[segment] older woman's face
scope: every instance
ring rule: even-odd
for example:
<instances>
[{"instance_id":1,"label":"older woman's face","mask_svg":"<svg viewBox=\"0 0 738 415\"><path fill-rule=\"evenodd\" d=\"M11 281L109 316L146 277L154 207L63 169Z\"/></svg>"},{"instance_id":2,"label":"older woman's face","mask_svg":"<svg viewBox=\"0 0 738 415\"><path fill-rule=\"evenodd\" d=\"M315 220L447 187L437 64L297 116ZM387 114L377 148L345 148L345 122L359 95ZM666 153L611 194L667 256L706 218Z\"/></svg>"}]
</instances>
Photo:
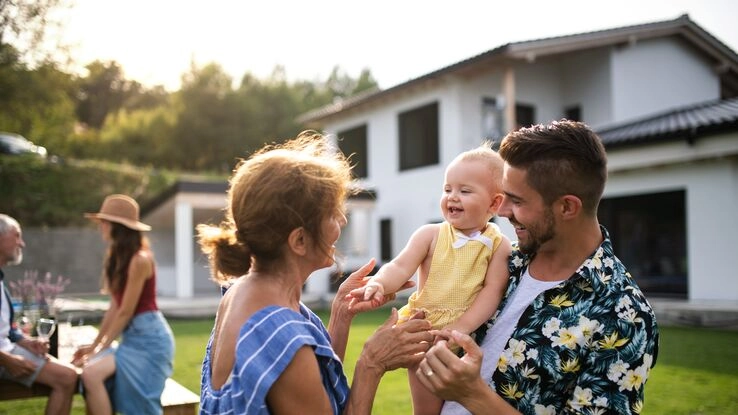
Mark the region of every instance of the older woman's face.
<instances>
[{"instance_id":1,"label":"older woman's face","mask_svg":"<svg viewBox=\"0 0 738 415\"><path fill-rule=\"evenodd\" d=\"M341 234L341 228L347 224L347 219L343 211L337 210L334 214L326 218L322 223L323 241L322 246L329 249L323 253L324 261L320 268L328 267L333 265L336 248L335 244L338 240ZM319 255L325 248L321 251L319 246Z\"/></svg>"}]
</instances>

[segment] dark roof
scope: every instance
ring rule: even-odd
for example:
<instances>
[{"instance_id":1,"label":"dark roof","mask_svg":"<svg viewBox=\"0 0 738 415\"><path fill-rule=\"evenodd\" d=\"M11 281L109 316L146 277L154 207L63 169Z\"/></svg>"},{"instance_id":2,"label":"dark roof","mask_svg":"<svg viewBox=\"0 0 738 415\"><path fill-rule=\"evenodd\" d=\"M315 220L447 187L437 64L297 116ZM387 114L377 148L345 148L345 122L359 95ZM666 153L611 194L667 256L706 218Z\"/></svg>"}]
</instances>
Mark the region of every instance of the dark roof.
<instances>
[{"instance_id":1,"label":"dark roof","mask_svg":"<svg viewBox=\"0 0 738 415\"><path fill-rule=\"evenodd\" d=\"M314 126L339 113L382 102L396 95L439 82L447 75L452 74L464 75L477 73L491 66L522 60L531 61L541 56L565 53L610 45L629 43L643 39L675 35L683 37L712 59L723 75L722 79L726 84L726 88L738 90L738 54L726 45L691 20L684 14L675 19L576 34L509 43L384 90L372 90L313 110L299 116L297 122L310 126Z\"/></svg>"},{"instance_id":2,"label":"dark roof","mask_svg":"<svg viewBox=\"0 0 738 415\"><path fill-rule=\"evenodd\" d=\"M165 202L179 193L211 193L225 196L228 189L228 181L200 181L180 180L175 183L157 195L150 201L141 207L140 211L142 217L154 211ZM359 188L355 193L351 193L349 198L353 200L376 200L377 194L375 190L369 189L363 189Z\"/></svg>"},{"instance_id":3,"label":"dark roof","mask_svg":"<svg viewBox=\"0 0 738 415\"><path fill-rule=\"evenodd\" d=\"M597 133L607 148L648 142L683 139L691 143L698 138L707 135L734 131L738 131L738 98L724 100L715 100L678 108L628 122L597 129Z\"/></svg>"},{"instance_id":4,"label":"dark roof","mask_svg":"<svg viewBox=\"0 0 738 415\"><path fill-rule=\"evenodd\" d=\"M225 195L228 185L228 181L198 181L180 180L164 190L147 203L141 207L141 217L153 211L166 201L172 197L179 193L206 193L221 194Z\"/></svg>"}]
</instances>

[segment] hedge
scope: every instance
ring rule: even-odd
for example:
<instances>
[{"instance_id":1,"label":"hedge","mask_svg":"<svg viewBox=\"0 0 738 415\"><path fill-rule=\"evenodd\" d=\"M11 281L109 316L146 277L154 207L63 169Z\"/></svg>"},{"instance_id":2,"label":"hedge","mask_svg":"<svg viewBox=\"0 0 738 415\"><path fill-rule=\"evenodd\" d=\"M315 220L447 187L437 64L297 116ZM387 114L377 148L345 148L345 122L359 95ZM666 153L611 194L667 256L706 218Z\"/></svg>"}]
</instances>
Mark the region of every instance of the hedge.
<instances>
[{"instance_id":1,"label":"hedge","mask_svg":"<svg viewBox=\"0 0 738 415\"><path fill-rule=\"evenodd\" d=\"M57 227L78 226L86 224L83 213L97 211L105 196L112 193L122 193L134 197L140 205L144 205L177 181L177 174L157 170L151 167L146 168L105 162L68 160L45 160L37 157L22 155L0 155L0 212L14 217L25 227Z\"/></svg>"}]
</instances>

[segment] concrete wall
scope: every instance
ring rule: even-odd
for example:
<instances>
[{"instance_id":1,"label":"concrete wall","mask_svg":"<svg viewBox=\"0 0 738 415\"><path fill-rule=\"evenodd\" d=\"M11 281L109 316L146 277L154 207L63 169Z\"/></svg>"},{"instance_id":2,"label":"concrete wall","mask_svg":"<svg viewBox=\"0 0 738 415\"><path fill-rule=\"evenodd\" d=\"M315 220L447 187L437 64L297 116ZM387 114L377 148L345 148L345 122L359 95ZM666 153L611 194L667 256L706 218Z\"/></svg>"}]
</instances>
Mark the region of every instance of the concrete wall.
<instances>
[{"instance_id":1,"label":"concrete wall","mask_svg":"<svg viewBox=\"0 0 738 415\"><path fill-rule=\"evenodd\" d=\"M632 46L612 49L612 81L613 105L612 122L621 122L681 106L720 98L719 78L713 70L712 65L692 48L674 38L665 38L639 42Z\"/></svg>"},{"instance_id":2,"label":"concrete wall","mask_svg":"<svg viewBox=\"0 0 738 415\"><path fill-rule=\"evenodd\" d=\"M54 279L59 275L71 280L62 295L97 294L100 289L100 279L105 251L107 247L96 228L89 228L23 228L23 237L26 244L23 262L17 266L6 266L3 270L9 282L23 278L26 271L37 271L40 279L49 271ZM156 231L148 234L157 263L157 292L161 297L176 297L176 283L174 267L174 232ZM210 280L207 260L195 244L193 289L196 296L211 295L220 295L217 286Z\"/></svg>"},{"instance_id":3,"label":"concrete wall","mask_svg":"<svg viewBox=\"0 0 738 415\"><path fill-rule=\"evenodd\" d=\"M43 277L46 272L50 272L53 278L60 275L70 279L72 283L65 289L64 294L77 293L98 293L100 288L100 279L103 259L106 246L96 228L26 228L21 224L25 246L23 263L17 266L6 266L3 270L10 281L21 279L26 271L39 271L39 277Z\"/></svg>"},{"instance_id":4,"label":"concrete wall","mask_svg":"<svg viewBox=\"0 0 738 415\"><path fill-rule=\"evenodd\" d=\"M612 95L610 79L610 59L607 49L588 50L570 55L562 61L561 77L562 99L562 108L579 105L581 109L582 121L595 128L611 122L612 106Z\"/></svg>"}]
</instances>

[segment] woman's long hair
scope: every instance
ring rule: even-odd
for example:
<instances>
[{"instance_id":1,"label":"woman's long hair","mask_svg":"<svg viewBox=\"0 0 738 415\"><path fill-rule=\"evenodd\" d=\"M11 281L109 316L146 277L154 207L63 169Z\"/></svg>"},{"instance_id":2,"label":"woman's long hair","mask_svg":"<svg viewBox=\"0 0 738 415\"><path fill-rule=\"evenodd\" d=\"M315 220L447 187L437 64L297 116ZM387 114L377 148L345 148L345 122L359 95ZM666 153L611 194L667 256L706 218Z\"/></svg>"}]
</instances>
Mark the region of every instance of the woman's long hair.
<instances>
[{"instance_id":1,"label":"woman's long hair","mask_svg":"<svg viewBox=\"0 0 738 415\"><path fill-rule=\"evenodd\" d=\"M103 281L103 292L118 293L126 286L128 270L132 258L141 248L148 249L148 241L140 231L133 230L115 222L111 222L111 227L110 236L111 240L104 263Z\"/></svg>"}]
</instances>

